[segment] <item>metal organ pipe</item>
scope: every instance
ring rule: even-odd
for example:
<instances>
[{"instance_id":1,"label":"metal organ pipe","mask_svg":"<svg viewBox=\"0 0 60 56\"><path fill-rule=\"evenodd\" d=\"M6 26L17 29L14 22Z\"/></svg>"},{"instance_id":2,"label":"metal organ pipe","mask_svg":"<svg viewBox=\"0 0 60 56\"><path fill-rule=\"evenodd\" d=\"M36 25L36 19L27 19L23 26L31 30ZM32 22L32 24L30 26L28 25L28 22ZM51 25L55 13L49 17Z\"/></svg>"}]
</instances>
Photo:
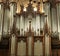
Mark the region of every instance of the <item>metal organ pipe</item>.
<instances>
[{"instance_id":1,"label":"metal organ pipe","mask_svg":"<svg viewBox=\"0 0 60 56\"><path fill-rule=\"evenodd\" d=\"M45 21L44 23L45 19L44 15L41 15L40 24L40 28L43 29L44 25Z\"/></svg>"},{"instance_id":2,"label":"metal organ pipe","mask_svg":"<svg viewBox=\"0 0 60 56\"><path fill-rule=\"evenodd\" d=\"M3 24L3 3L1 1L0 6L0 41L2 36Z\"/></svg>"},{"instance_id":3,"label":"metal organ pipe","mask_svg":"<svg viewBox=\"0 0 60 56\"><path fill-rule=\"evenodd\" d=\"M60 12L60 3L58 3L56 4L57 8L57 12L58 24L58 32L60 32L60 16L59 18Z\"/></svg>"},{"instance_id":4,"label":"metal organ pipe","mask_svg":"<svg viewBox=\"0 0 60 56\"><path fill-rule=\"evenodd\" d=\"M24 18L21 14L20 19L20 35L24 35L24 27L25 29L24 24L25 26L24 22Z\"/></svg>"},{"instance_id":5,"label":"metal organ pipe","mask_svg":"<svg viewBox=\"0 0 60 56\"><path fill-rule=\"evenodd\" d=\"M10 5L10 30L12 28L14 20L14 16L16 13L16 3L15 2L11 2Z\"/></svg>"},{"instance_id":6,"label":"metal organ pipe","mask_svg":"<svg viewBox=\"0 0 60 56\"><path fill-rule=\"evenodd\" d=\"M10 12L8 8L6 9L5 7L4 12L4 23L3 34L7 34L9 29L9 25L8 24L10 23L8 22L10 18L9 19Z\"/></svg>"},{"instance_id":7,"label":"metal organ pipe","mask_svg":"<svg viewBox=\"0 0 60 56\"><path fill-rule=\"evenodd\" d=\"M58 27L59 39L60 41L60 3L57 3L56 5L57 13L57 17Z\"/></svg>"},{"instance_id":8,"label":"metal organ pipe","mask_svg":"<svg viewBox=\"0 0 60 56\"><path fill-rule=\"evenodd\" d=\"M57 32L57 24L56 15L56 11L55 13L56 9L54 8L52 8L52 30L53 32Z\"/></svg>"},{"instance_id":9,"label":"metal organ pipe","mask_svg":"<svg viewBox=\"0 0 60 56\"><path fill-rule=\"evenodd\" d=\"M49 28L50 27L51 29L51 24L50 11L50 3L44 3L44 9L45 13L44 20L44 24L48 24L43 27L47 26L48 26L48 28L47 30L50 31ZM46 32L45 37L45 55L49 56L50 54L50 41L49 43L50 39L50 37ZM46 28L47 28L47 27L46 27Z\"/></svg>"},{"instance_id":10,"label":"metal organ pipe","mask_svg":"<svg viewBox=\"0 0 60 56\"><path fill-rule=\"evenodd\" d=\"M17 17L16 27L19 31L20 27L20 16L18 14Z\"/></svg>"},{"instance_id":11,"label":"metal organ pipe","mask_svg":"<svg viewBox=\"0 0 60 56\"><path fill-rule=\"evenodd\" d=\"M36 33L37 35L41 33L38 33L40 32L40 15L36 15ZM39 32L37 31L39 30Z\"/></svg>"}]
</instances>

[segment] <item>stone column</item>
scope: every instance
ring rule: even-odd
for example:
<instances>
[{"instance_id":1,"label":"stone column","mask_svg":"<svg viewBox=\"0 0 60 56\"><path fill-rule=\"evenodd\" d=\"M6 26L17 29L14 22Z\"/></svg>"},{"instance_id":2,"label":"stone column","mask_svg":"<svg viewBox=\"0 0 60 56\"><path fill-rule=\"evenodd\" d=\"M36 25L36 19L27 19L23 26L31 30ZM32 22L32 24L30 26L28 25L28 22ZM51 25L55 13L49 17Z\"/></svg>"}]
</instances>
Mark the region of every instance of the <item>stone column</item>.
<instances>
[{"instance_id":1,"label":"stone column","mask_svg":"<svg viewBox=\"0 0 60 56\"><path fill-rule=\"evenodd\" d=\"M14 15L16 15L16 3L14 2L10 2L10 30L12 28L14 20Z\"/></svg>"},{"instance_id":2,"label":"stone column","mask_svg":"<svg viewBox=\"0 0 60 56\"><path fill-rule=\"evenodd\" d=\"M4 11L4 6L2 2L0 2L0 42L1 40L2 33L3 27L3 11L4 13L3 9Z\"/></svg>"},{"instance_id":3,"label":"stone column","mask_svg":"<svg viewBox=\"0 0 60 56\"><path fill-rule=\"evenodd\" d=\"M15 34L12 34L11 39L11 56L15 56L16 52L16 38Z\"/></svg>"}]
</instances>

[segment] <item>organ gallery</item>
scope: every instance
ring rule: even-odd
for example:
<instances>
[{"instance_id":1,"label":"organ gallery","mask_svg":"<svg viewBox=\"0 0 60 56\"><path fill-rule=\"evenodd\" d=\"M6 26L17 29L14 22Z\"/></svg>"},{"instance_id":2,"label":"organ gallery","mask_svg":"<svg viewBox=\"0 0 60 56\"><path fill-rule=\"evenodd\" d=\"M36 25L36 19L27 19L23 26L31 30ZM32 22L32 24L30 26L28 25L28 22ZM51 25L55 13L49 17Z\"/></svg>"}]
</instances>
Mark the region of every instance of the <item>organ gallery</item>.
<instances>
[{"instance_id":1,"label":"organ gallery","mask_svg":"<svg viewBox=\"0 0 60 56\"><path fill-rule=\"evenodd\" d=\"M0 56L60 56L60 52L59 54L60 50L60 0L0 0Z\"/></svg>"}]
</instances>

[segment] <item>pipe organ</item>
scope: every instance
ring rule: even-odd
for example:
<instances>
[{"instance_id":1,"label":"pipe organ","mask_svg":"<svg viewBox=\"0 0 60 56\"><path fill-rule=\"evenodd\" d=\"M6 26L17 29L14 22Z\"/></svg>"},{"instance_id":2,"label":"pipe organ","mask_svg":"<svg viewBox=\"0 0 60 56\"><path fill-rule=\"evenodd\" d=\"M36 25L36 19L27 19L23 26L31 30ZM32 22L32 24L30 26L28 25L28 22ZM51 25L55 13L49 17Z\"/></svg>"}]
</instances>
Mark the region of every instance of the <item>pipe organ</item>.
<instances>
[{"instance_id":1,"label":"pipe organ","mask_svg":"<svg viewBox=\"0 0 60 56\"><path fill-rule=\"evenodd\" d=\"M59 0L58 3L57 1L54 8L52 3L51 5L51 2L47 1L43 1L41 0L41 2L38 2L39 3L35 4L35 7L32 1L30 0L27 6L26 6L23 4L19 6L18 6L17 2L16 2L13 0L9 1L4 1L6 2L0 1L0 41L1 43L4 38L9 38L9 55L12 56L50 56L55 55L53 51L56 50L54 49L56 45L57 46L57 51L59 46L59 49L58 54L59 56L60 54L59 55L60 47L59 45L60 44L60 22L59 22L60 20L60 16L59 18L60 12L60 4ZM56 41L58 44L55 44L55 40L54 42L55 39ZM35 3L36 3L36 1L33 2ZM20 12L19 10L20 8Z\"/></svg>"}]
</instances>

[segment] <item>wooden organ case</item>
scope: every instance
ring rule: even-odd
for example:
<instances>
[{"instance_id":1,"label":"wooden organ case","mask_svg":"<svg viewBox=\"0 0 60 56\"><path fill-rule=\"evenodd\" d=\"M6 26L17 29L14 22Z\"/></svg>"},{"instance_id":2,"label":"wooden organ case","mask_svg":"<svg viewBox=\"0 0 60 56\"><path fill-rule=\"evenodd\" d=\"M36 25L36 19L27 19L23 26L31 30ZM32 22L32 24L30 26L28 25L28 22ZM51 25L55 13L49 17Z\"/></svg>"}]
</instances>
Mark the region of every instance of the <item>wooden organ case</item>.
<instances>
[{"instance_id":1,"label":"wooden organ case","mask_svg":"<svg viewBox=\"0 0 60 56\"><path fill-rule=\"evenodd\" d=\"M46 49L45 41L48 41L46 40L45 39L45 35L48 34L49 36L48 29L47 22L44 21L48 20L44 18L47 16L43 13L40 14L39 11L39 4L41 3L38 3L38 7L37 11L33 11L33 7L30 1L27 8L27 11L23 11L23 8L25 7L21 6L21 10L22 9L20 14L18 14L16 13L15 15L16 10L15 12L16 8L16 4L17 3L13 2L10 4L11 16L10 14L11 18L10 19L11 23L10 21L11 27L10 25L11 29L9 28L9 32L7 33L10 33L9 36L10 34L9 39L10 42L8 43L10 44L9 47L9 55L12 56L46 56ZM49 51L49 54L47 56L49 55L52 56L50 55L51 53L50 54L51 50L51 46L50 48L51 44L51 41L49 41L49 50L47 52ZM50 35L48 38L50 39ZM9 27L9 25L7 26ZM4 29L5 31L5 28Z\"/></svg>"},{"instance_id":2,"label":"wooden organ case","mask_svg":"<svg viewBox=\"0 0 60 56\"><path fill-rule=\"evenodd\" d=\"M45 56L45 38L44 38L44 32L43 31L40 31L41 34L40 36L38 35L38 36L36 36L34 35L35 32L32 32L32 30L31 30L31 26L29 27L29 31L28 32L25 32L25 35L24 36L22 35L22 36L19 36L19 35L17 36L17 52L18 52L18 44L19 42L23 41L25 44L26 47L25 47L26 49L25 49L25 56L29 56L30 55L30 56L36 56L34 55L34 46L36 42L38 41L42 42L42 55ZM20 45L21 47L24 47ZM29 46L31 46L31 48ZM31 41L29 42L29 41ZM29 44L31 44L29 45ZM29 52L31 52L29 53ZM30 43L31 42L31 43ZM30 49L29 48L30 48ZM37 49L37 48L36 48ZM31 50L30 49L31 49ZM29 51L30 50L30 51ZM18 54L18 53L17 54Z\"/></svg>"},{"instance_id":3,"label":"wooden organ case","mask_svg":"<svg viewBox=\"0 0 60 56\"><path fill-rule=\"evenodd\" d=\"M47 22L44 21L48 21L45 19L46 15L44 15L44 13L41 14L35 11L35 13L32 8L33 8L31 3L30 2L27 8L27 11L22 11L22 13L20 14L16 14L16 18L17 18L16 20L16 24L13 24L16 26L12 28L16 28L17 29L16 34L17 38L16 49L16 54L17 56L21 55L19 56L25 56L23 55L28 56L46 56L46 54L45 50L46 52L45 47L45 34L48 34L48 29ZM47 55L51 55L50 50L51 52L51 48L50 45L51 47L51 42L49 42L49 54ZM35 19L35 23L34 20L34 18ZM44 24L45 25L45 29L44 26ZM23 8L22 6L21 8ZM39 17L39 21L38 19ZM41 18L41 22L40 20ZM38 17L37 18L37 16L38 16ZM34 25L33 23L34 22ZM37 24L36 25L36 23L37 23ZM46 23L46 26L45 24ZM15 31L15 30L14 29L14 31ZM49 37L49 39L50 39L50 38Z\"/></svg>"},{"instance_id":4,"label":"wooden organ case","mask_svg":"<svg viewBox=\"0 0 60 56\"><path fill-rule=\"evenodd\" d=\"M39 31L39 28L38 31L38 32L41 32L40 33L40 36L39 33L37 34L36 36L36 32L32 30L34 29L31 27L31 21L29 21L29 29L26 30L28 31L24 31L24 32L25 33L20 35L20 31L18 29L17 33L18 31L17 36L16 50L16 55L18 56L19 55L23 56L23 55L27 56L31 55L29 56L36 56L34 55L40 56L38 55L46 56L46 52L44 51L46 51L45 46L45 41L48 41L46 40L45 39L45 34L48 34L49 35L48 31L49 30L45 28L49 28L47 27L44 28L46 29L42 30ZM50 36L48 37L49 39L49 55L51 55L51 37ZM23 33L23 29L21 29L21 30ZM48 25L44 25L46 26ZM32 29L31 30L31 28L32 28Z\"/></svg>"}]
</instances>

